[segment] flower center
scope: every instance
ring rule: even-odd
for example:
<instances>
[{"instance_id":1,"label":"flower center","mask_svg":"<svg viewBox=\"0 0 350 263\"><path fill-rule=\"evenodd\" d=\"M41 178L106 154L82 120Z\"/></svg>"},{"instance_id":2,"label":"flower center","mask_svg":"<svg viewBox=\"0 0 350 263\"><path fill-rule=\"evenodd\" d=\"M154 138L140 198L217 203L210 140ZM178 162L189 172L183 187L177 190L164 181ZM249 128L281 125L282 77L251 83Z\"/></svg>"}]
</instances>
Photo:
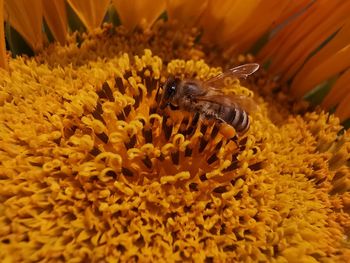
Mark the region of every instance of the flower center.
<instances>
[{"instance_id":1,"label":"flower center","mask_svg":"<svg viewBox=\"0 0 350 263\"><path fill-rule=\"evenodd\" d=\"M111 34L109 28L85 37L79 48L74 39L67 47L53 46L34 58L18 58L10 61L11 76L1 70L0 117L0 158L2 165L0 172L0 239L5 251L21 251L13 254L19 262L30 256L31 260L54 259L104 260L108 258L123 260L158 261L165 258L170 262L196 259L200 260L270 261L274 258L292 259L299 254L300 261L321 260L341 254L349 215L343 211L348 210L349 144L348 134L338 135L341 128L337 119L323 112L295 115L287 106L289 98L281 93L265 96L263 100L258 94L269 94L279 87L262 73L245 83L236 80L225 83L228 92L251 96L253 91L260 110L251 115L250 129L243 135L227 132L227 127L217 121L198 117L195 111L165 109L159 110L159 98L156 93L169 75L200 80L215 76L221 70L207 65L225 61L232 66L228 60L208 54L207 64L203 61L205 49L194 44L193 38L181 31L176 34L164 26L147 34L137 33L132 37L119 29ZM240 60L251 60L244 56Z\"/></svg>"}]
</instances>

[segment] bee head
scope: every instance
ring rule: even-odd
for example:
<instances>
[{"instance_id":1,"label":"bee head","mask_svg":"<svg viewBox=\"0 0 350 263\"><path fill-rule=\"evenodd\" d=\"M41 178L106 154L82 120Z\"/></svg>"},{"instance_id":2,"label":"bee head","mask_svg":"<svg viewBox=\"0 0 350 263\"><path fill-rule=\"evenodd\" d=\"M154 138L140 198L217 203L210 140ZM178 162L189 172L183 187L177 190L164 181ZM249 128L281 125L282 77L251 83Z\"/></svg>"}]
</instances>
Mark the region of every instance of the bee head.
<instances>
[{"instance_id":1,"label":"bee head","mask_svg":"<svg viewBox=\"0 0 350 263\"><path fill-rule=\"evenodd\" d=\"M174 76L170 76L165 83L163 93L161 101L161 108L164 108L168 106L172 103L173 99L174 98L177 91L178 85L179 85L181 81L179 78L175 78Z\"/></svg>"}]
</instances>

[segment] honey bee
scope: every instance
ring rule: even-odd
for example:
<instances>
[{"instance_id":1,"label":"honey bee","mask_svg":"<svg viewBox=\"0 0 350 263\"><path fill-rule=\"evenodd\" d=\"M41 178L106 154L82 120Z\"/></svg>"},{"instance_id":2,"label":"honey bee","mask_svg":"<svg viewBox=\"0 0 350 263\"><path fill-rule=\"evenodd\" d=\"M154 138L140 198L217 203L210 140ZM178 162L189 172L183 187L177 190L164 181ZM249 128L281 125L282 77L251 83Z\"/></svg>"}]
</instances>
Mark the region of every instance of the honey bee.
<instances>
[{"instance_id":1,"label":"honey bee","mask_svg":"<svg viewBox=\"0 0 350 263\"><path fill-rule=\"evenodd\" d=\"M181 79L176 77L170 76L165 83L159 106L162 110L169 106L173 110L179 109L199 114L201 118L211 119L228 124L234 128L238 133L242 134L248 130L250 126L249 113L255 110L257 106L253 100L247 96L226 94L222 91L225 86L224 79L228 77L239 78L246 78L255 72L259 69L259 64L254 63L250 63L229 69L223 73L209 79L205 81L201 81L192 79Z\"/></svg>"}]
</instances>

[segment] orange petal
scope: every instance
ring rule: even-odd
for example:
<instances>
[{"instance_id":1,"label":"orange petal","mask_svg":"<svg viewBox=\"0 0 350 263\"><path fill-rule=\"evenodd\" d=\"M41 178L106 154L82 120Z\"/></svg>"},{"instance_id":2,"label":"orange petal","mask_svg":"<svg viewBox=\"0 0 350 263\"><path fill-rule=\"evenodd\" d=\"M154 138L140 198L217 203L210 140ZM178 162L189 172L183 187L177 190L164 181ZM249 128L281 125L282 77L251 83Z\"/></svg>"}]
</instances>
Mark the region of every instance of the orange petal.
<instances>
[{"instance_id":1,"label":"orange petal","mask_svg":"<svg viewBox=\"0 0 350 263\"><path fill-rule=\"evenodd\" d=\"M0 67L3 68L7 69L8 67L7 54L6 56L5 41L4 28L2 25L0 28ZM4 21L4 16L3 12L4 2L3 0L0 0L0 21Z\"/></svg>"},{"instance_id":2,"label":"orange petal","mask_svg":"<svg viewBox=\"0 0 350 263\"><path fill-rule=\"evenodd\" d=\"M282 45L285 38L289 36L288 32L290 33L293 28L293 23L290 23L297 17L304 11L305 11L310 4L310 0L300 0L298 1L287 1L287 4L280 15L274 22L276 32L275 32L273 37L265 47L259 52L259 56L260 60L266 60L276 53L274 51ZM283 29L283 33L281 33L281 29Z\"/></svg>"},{"instance_id":3,"label":"orange petal","mask_svg":"<svg viewBox=\"0 0 350 263\"><path fill-rule=\"evenodd\" d=\"M340 118L341 122L346 120L346 119L350 117L350 102L349 104L350 98L350 93L348 93L343 99L340 103L336 110L335 115Z\"/></svg>"},{"instance_id":4,"label":"orange petal","mask_svg":"<svg viewBox=\"0 0 350 263\"><path fill-rule=\"evenodd\" d=\"M168 13L169 19L174 20L176 20L183 24L190 25L188 24L192 25L195 24L208 5L209 0L200 1L200 2L196 1L176 0L166 0L166 8Z\"/></svg>"},{"instance_id":5,"label":"orange petal","mask_svg":"<svg viewBox=\"0 0 350 263\"><path fill-rule=\"evenodd\" d=\"M310 90L316 85L341 72L347 69L350 65L350 46L349 42L350 36L350 18L349 21L327 45L326 45L308 61L299 73L298 73L293 81L291 89L292 93L297 96L301 96Z\"/></svg>"},{"instance_id":6,"label":"orange petal","mask_svg":"<svg viewBox=\"0 0 350 263\"><path fill-rule=\"evenodd\" d=\"M316 64L321 62L343 48L349 44L350 40L350 18L349 18L346 24L339 31L333 39L323 47L320 51L315 54L312 58L313 63ZM310 66L312 67L314 65L310 65L309 68Z\"/></svg>"},{"instance_id":7,"label":"orange petal","mask_svg":"<svg viewBox=\"0 0 350 263\"><path fill-rule=\"evenodd\" d=\"M90 31L100 26L107 11L110 1L108 0L67 0L69 4L89 31Z\"/></svg>"},{"instance_id":8,"label":"orange petal","mask_svg":"<svg viewBox=\"0 0 350 263\"><path fill-rule=\"evenodd\" d=\"M41 49L43 45L42 22L43 10L42 1L32 0L19 0L13 1L7 0L4 5L5 9L5 19L9 22L11 26L17 30L31 47L35 52Z\"/></svg>"},{"instance_id":9,"label":"orange petal","mask_svg":"<svg viewBox=\"0 0 350 263\"><path fill-rule=\"evenodd\" d=\"M259 57L266 60L266 59L271 58L272 62L270 69L274 74L283 74L284 80L291 78L302 65L311 52L313 51L329 36L342 26L346 21L350 12L350 2L346 1L334 1L330 2L326 0L321 0L316 2L301 15L281 30L263 49Z\"/></svg>"},{"instance_id":10,"label":"orange petal","mask_svg":"<svg viewBox=\"0 0 350 263\"><path fill-rule=\"evenodd\" d=\"M317 24L317 29L313 30L304 41L302 45L300 45L290 53L289 57L295 60L295 57L300 58L295 62L288 64L288 58L285 59L286 67L287 70L284 74L284 79L282 80L287 80L293 76L298 70L302 65L304 61L309 55L314 50L329 36L340 28L344 24L346 20L349 20L350 8L350 2L348 2L346 6L340 7L335 10L327 19L324 23L322 21L318 26ZM318 57L318 52L317 54L313 57ZM324 48L320 50L322 51Z\"/></svg>"},{"instance_id":11,"label":"orange petal","mask_svg":"<svg viewBox=\"0 0 350 263\"><path fill-rule=\"evenodd\" d=\"M43 1L43 10L45 19L52 33L56 40L57 40L62 44L64 44L66 39L67 31L67 19L65 1L63 0L57 0L53 1Z\"/></svg>"},{"instance_id":12,"label":"orange petal","mask_svg":"<svg viewBox=\"0 0 350 263\"><path fill-rule=\"evenodd\" d=\"M289 20L293 17L299 14L309 6L311 2L309 1L311 0L300 0L296 1L286 1L287 3L287 7L286 5L283 11L275 22L275 25L278 25L284 23Z\"/></svg>"},{"instance_id":13,"label":"orange petal","mask_svg":"<svg viewBox=\"0 0 350 263\"><path fill-rule=\"evenodd\" d=\"M327 109L329 109L335 106L348 94L350 94L350 84L349 86L350 80L350 70L347 70L346 72L339 77L325 98L322 103L322 106L326 108Z\"/></svg>"},{"instance_id":14,"label":"orange petal","mask_svg":"<svg viewBox=\"0 0 350 263\"><path fill-rule=\"evenodd\" d=\"M223 41L241 26L246 21L250 18L252 13L259 3L259 1L253 0L242 1L236 0L232 1L228 0L222 0L218 1L210 0L207 7L200 20L200 24L204 30L203 40L209 42L219 43Z\"/></svg>"},{"instance_id":15,"label":"orange petal","mask_svg":"<svg viewBox=\"0 0 350 263\"><path fill-rule=\"evenodd\" d=\"M313 21L314 19L311 14L307 15L306 14L300 17L292 23L287 27L282 29L281 33L282 37L279 39L280 43L277 43L279 47L274 51L272 63L270 69L273 73L277 74L281 74L286 69L286 65L291 65L289 64L294 63L290 61L300 59L300 55L294 55L300 51L309 54L311 51L307 49L304 45L308 40L308 36L312 30L315 24L320 22ZM322 40L319 40L319 45ZM300 46L304 47L302 50ZM293 54L293 56L290 55Z\"/></svg>"},{"instance_id":16,"label":"orange petal","mask_svg":"<svg viewBox=\"0 0 350 263\"><path fill-rule=\"evenodd\" d=\"M350 44L335 54L331 56L321 63L316 64L311 60L304 66L308 68L313 68L309 71L304 69L299 72L297 76L293 82L291 87L291 91L295 96L300 97L313 88L318 84L343 71L350 67Z\"/></svg>"},{"instance_id":17,"label":"orange petal","mask_svg":"<svg viewBox=\"0 0 350 263\"><path fill-rule=\"evenodd\" d=\"M276 34L268 42L259 53L258 57L260 61L268 60L272 57L275 61L278 54L276 52L284 45L288 43L289 37L293 32L299 25L295 22L289 24L283 28L283 31L280 31ZM271 65L273 66L274 64L278 64L276 63L275 63ZM271 67L270 65L270 69L271 71Z\"/></svg>"},{"instance_id":18,"label":"orange petal","mask_svg":"<svg viewBox=\"0 0 350 263\"><path fill-rule=\"evenodd\" d=\"M150 27L162 13L165 9L165 5L166 5L164 0L131 0L127 1L123 0L112 0L116 8L123 25L127 28L131 30L135 28L136 26L141 25L145 28Z\"/></svg>"},{"instance_id":19,"label":"orange petal","mask_svg":"<svg viewBox=\"0 0 350 263\"><path fill-rule=\"evenodd\" d=\"M285 8L288 2L286 1L282 2L278 0L271 0L264 2L260 2L258 6L253 10L251 14L244 23L242 27L241 25L236 31L224 38L227 39L226 45L229 45L231 41L231 43L237 43L237 52L244 52L250 47L266 32L273 27L274 21L278 18ZM236 18L230 18L233 20Z\"/></svg>"}]
</instances>

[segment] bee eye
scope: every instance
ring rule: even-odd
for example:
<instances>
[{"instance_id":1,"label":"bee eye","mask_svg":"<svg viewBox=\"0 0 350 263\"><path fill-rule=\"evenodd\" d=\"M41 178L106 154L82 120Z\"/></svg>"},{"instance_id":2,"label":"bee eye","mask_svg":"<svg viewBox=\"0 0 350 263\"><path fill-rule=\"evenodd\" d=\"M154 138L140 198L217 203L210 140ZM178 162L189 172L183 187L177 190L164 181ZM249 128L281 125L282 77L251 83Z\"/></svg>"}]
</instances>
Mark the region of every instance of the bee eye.
<instances>
[{"instance_id":1,"label":"bee eye","mask_svg":"<svg viewBox=\"0 0 350 263\"><path fill-rule=\"evenodd\" d=\"M168 98L172 97L175 93L176 89L175 85L171 86L167 86L169 87L166 89L166 94L165 94L167 98Z\"/></svg>"},{"instance_id":2,"label":"bee eye","mask_svg":"<svg viewBox=\"0 0 350 263\"><path fill-rule=\"evenodd\" d=\"M170 93L175 93L176 89L176 86L174 85L170 87L169 90Z\"/></svg>"},{"instance_id":3,"label":"bee eye","mask_svg":"<svg viewBox=\"0 0 350 263\"><path fill-rule=\"evenodd\" d=\"M169 79L166 85L165 89L165 93L164 95L165 99L167 99L171 98L175 94L177 86L178 80L176 79Z\"/></svg>"}]
</instances>

